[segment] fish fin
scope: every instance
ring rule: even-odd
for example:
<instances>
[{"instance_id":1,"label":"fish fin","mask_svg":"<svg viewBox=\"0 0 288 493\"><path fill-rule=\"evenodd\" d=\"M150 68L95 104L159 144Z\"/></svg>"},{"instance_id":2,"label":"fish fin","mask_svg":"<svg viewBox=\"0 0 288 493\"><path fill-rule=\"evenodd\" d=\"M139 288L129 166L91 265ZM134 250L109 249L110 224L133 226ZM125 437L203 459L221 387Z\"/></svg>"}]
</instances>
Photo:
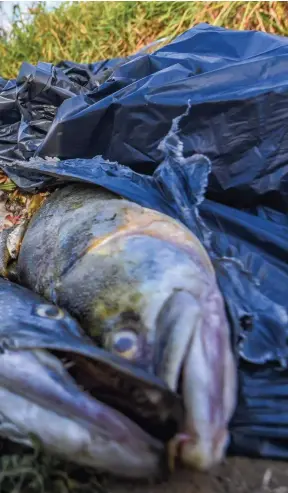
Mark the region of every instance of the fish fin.
<instances>
[{"instance_id":1,"label":"fish fin","mask_svg":"<svg viewBox=\"0 0 288 493\"><path fill-rule=\"evenodd\" d=\"M13 227L9 232L7 239L7 247L11 259L15 260L19 257L18 256L23 238L27 229L29 223L29 219L23 219L20 223Z\"/></svg>"},{"instance_id":2,"label":"fish fin","mask_svg":"<svg viewBox=\"0 0 288 493\"><path fill-rule=\"evenodd\" d=\"M23 238L26 231L28 222L25 220L19 224L8 228L3 229L0 233L0 276L8 279L14 281L17 279L17 260Z\"/></svg>"}]
</instances>

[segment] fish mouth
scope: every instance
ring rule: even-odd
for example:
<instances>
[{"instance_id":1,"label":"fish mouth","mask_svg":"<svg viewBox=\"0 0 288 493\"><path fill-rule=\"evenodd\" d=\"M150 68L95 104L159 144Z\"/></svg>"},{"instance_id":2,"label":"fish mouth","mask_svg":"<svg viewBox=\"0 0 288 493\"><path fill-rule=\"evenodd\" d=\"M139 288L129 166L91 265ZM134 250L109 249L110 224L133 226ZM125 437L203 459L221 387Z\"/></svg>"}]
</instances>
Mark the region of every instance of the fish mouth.
<instances>
[{"instance_id":1,"label":"fish mouth","mask_svg":"<svg viewBox=\"0 0 288 493\"><path fill-rule=\"evenodd\" d=\"M68 371L83 389L96 398L107 405L117 410L126 416L149 435L166 444L177 432L183 419L183 407L181 397L176 393L171 391L162 379L140 368L123 358L114 358L118 364L114 365L112 360L94 363L96 362L91 359L75 353L68 356ZM109 354L109 359L113 355Z\"/></svg>"},{"instance_id":2,"label":"fish mouth","mask_svg":"<svg viewBox=\"0 0 288 493\"><path fill-rule=\"evenodd\" d=\"M156 477L162 472L165 461L165 450L162 443L147 433L125 415L92 397L69 373L72 362L62 362L52 354L42 350L29 351L25 350L15 351L9 350L0 355L0 434L5 437L30 446L34 444L33 437L47 450L71 461L124 477L133 477L137 478Z\"/></svg>"},{"instance_id":3,"label":"fish mouth","mask_svg":"<svg viewBox=\"0 0 288 493\"><path fill-rule=\"evenodd\" d=\"M187 466L200 470L206 470L221 462L225 454L229 439L228 425L236 404L236 369L230 342L229 326L225 316L225 310L222 298L212 282L205 294L205 298L196 296L188 291L175 291L163 306L158 318L157 327L159 333L156 372L168 385L170 389L178 393L182 396L184 408L184 416L182 427L172 440L169 454L170 460L178 459Z\"/></svg>"}]
</instances>

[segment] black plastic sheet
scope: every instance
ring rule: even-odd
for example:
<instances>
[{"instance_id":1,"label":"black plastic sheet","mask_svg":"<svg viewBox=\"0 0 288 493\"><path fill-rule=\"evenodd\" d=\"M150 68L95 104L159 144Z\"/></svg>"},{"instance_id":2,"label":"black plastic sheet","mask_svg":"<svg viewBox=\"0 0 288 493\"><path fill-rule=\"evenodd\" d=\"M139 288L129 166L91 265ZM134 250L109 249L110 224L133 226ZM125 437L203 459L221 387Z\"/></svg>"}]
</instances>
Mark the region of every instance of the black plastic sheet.
<instances>
[{"instance_id":1,"label":"black plastic sheet","mask_svg":"<svg viewBox=\"0 0 288 493\"><path fill-rule=\"evenodd\" d=\"M71 62L64 62L57 67L40 63L36 69L26 64L16 80L0 84L0 165L23 189L33 191L75 180L101 185L144 206L164 212L183 222L203 241L211 257L226 304L239 371L238 405L231 424L230 453L288 459L288 298L287 294L288 278L288 125L286 116L288 105L288 39L257 32L238 32L200 24L151 55L143 54L124 60L79 66ZM101 79L106 63L111 72L106 80Z\"/></svg>"}]
</instances>

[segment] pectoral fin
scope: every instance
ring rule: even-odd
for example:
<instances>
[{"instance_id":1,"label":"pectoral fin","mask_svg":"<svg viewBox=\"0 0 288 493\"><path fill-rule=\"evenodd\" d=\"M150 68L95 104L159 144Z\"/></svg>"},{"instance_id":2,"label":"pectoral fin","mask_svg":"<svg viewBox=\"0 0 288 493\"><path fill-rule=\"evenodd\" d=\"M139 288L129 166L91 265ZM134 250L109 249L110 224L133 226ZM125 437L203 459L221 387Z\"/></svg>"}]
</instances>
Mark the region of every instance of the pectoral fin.
<instances>
[{"instance_id":1,"label":"pectoral fin","mask_svg":"<svg viewBox=\"0 0 288 493\"><path fill-rule=\"evenodd\" d=\"M7 228L3 229L0 234L0 275L14 282L17 277L17 260L23 238L27 228L28 222L27 220L23 220L20 224Z\"/></svg>"}]
</instances>

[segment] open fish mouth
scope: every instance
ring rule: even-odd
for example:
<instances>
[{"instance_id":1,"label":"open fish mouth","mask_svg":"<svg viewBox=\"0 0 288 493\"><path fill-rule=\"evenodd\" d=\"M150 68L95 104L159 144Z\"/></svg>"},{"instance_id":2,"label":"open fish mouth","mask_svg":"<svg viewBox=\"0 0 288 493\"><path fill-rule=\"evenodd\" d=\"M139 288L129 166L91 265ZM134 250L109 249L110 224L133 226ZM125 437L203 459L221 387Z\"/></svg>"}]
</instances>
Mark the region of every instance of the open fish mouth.
<instances>
[{"instance_id":1,"label":"open fish mouth","mask_svg":"<svg viewBox=\"0 0 288 493\"><path fill-rule=\"evenodd\" d=\"M125 477L152 477L160 474L164 460L164 446L144 431L134 422L116 410L95 399L79 386L67 371L71 363L63 365L61 361L51 354L42 350L28 351L14 351L6 350L0 356L0 435L32 447L36 442L42 444L44 449L74 462Z\"/></svg>"}]
</instances>

